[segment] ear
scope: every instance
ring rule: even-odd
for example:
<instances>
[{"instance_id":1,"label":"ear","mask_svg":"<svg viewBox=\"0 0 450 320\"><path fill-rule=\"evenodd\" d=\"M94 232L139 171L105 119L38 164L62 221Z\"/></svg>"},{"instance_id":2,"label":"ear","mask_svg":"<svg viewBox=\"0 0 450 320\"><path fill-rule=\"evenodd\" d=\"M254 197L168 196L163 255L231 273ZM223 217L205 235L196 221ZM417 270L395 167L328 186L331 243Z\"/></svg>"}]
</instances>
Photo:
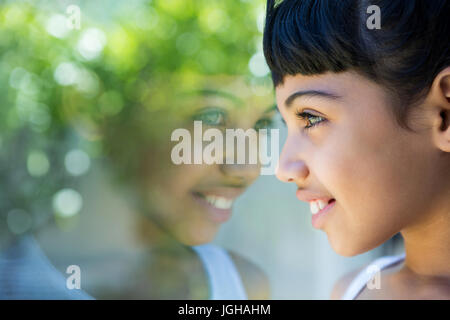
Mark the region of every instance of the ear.
<instances>
[{"instance_id":1,"label":"ear","mask_svg":"<svg viewBox=\"0 0 450 320\"><path fill-rule=\"evenodd\" d=\"M434 79L426 100L428 100L433 108L431 116L432 118L432 135L435 145L444 152L450 152L450 66L442 70Z\"/></svg>"}]
</instances>

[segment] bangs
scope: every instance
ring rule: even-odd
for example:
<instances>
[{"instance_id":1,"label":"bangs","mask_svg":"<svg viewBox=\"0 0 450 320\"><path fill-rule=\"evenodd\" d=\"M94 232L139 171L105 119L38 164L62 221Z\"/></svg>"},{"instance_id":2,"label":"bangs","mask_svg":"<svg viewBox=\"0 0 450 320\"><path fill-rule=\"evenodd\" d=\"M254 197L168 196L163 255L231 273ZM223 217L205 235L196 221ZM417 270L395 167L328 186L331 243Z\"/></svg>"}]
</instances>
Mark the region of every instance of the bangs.
<instances>
[{"instance_id":1,"label":"bangs","mask_svg":"<svg viewBox=\"0 0 450 320\"><path fill-rule=\"evenodd\" d=\"M263 41L264 53L267 62L272 74L272 78L275 86L283 82L283 78L287 75L301 74L306 75L321 74L327 72L342 72L359 65L361 58L357 56L358 33L358 25L359 21L357 3L352 1L294 0L286 0L277 4L269 0L267 4L266 22Z\"/></svg>"},{"instance_id":2,"label":"bangs","mask_svg":"<svg viewBox=\"0 0 450 320\"><path fill-rule=\"evenodd\" d=\"M354 71L383 87L392 99L392 110L401 126L407 128L407 112L422 101L431 88L433 81L439 72L450 65L450 1L446 0L309 0L268 0L263 41L264 54L271 73L275 87L283 83L285 76L299 74L307 76L327 73L337 73L347 71ZM368 27L370 6L378 7L379 22L380 26L376 28Z\"/></svg>"}]
</instances>

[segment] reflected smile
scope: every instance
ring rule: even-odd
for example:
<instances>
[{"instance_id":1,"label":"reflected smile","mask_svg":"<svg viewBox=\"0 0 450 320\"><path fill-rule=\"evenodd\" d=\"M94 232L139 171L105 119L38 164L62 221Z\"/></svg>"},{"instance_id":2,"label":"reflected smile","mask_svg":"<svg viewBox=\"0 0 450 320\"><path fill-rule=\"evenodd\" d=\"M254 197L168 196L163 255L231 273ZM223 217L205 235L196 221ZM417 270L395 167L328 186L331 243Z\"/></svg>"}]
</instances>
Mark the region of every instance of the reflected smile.
<instances>
[{"instance_id":1,"label":"reflected smile","mask_svg":"<svg viewBox=\"0 0 450 320\"><path fill-rule=\"evenodd\" d=\"M204 199L210 204L215 207L219 209L230 209L233 204L235 199L231 199L220 196L214 195L206 195L198 192L194 192L194 195Z\"/></svg>"}]
</instances>

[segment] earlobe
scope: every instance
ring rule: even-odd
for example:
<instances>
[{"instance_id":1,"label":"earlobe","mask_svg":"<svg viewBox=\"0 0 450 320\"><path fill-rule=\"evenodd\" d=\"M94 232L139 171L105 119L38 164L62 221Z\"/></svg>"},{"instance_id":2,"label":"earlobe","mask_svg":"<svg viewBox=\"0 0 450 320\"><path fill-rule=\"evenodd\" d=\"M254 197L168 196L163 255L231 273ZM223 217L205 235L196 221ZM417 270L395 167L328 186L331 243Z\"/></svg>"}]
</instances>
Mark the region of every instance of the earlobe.
<instances>
[{"instance_id":1,"label":"earlobe","mask_svg":"<svg viewBox=\"0 0 450 320\"><path fill-rule=\"evenodd\" d=\"M429 95L430 101L434 108L433 115L434 119L432 123L436 123L433 127L433 138L437 147L445 152L450 153L450 67L447 67L438 74L433 82Z\"/></svg>"}]
</instances>

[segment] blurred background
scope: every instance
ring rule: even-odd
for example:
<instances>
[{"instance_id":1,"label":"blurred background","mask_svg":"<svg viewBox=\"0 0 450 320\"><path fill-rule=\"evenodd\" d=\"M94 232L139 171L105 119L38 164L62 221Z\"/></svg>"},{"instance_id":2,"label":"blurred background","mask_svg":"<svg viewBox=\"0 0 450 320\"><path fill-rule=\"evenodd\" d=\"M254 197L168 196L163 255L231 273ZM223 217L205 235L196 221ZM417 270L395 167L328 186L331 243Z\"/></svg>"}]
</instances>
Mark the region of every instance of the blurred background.
<instances>
[{"instance_id":1,"label":"blurred background","mask_svg":"<svg viewBox=\"0 0 450 320\"><path fill-rule=\"evenodd\" d=\"M149 137L158 143L165 137L166 118L180 114L175 101L168 98L175 96L174 87L190 90L203 81L201 77L222 74L245 77L251 95L273 96L269 71L264 61L262 46L265 0L241 0L219 1L209 0L47 1L0 1L0 226L2 243L7 243L9 238L34 233L43 249L57 269L64 273L68 264L82 265L102 259L101 268L82 279L85 284L107 281L109 273L120 272L121 265L114 264L118 256L126 258L125 251L133 241L133 230L130 219L131 210L120 184L130 171L121 172L122 168L133 167L133 155ZM235 203L231 220L222 226L214 242L251 260L268 275L272 299L328 299L334 283L338 278L380 256L400 252L402 244L397 237L379 248L352 258L337 256L329 246L325 233L312 229L308 205L300 203L295 196L295 186L281 183L273 176L260 176ZM136 105L143 106L154 118L152 124L134 125ZM280 148L285 138L286 132L277 114L270 126L280 129ZM115 155L115 167L104 159L111 154ZM110 175L111 167L118 174Z\"/></svg>"}]
</instances>

